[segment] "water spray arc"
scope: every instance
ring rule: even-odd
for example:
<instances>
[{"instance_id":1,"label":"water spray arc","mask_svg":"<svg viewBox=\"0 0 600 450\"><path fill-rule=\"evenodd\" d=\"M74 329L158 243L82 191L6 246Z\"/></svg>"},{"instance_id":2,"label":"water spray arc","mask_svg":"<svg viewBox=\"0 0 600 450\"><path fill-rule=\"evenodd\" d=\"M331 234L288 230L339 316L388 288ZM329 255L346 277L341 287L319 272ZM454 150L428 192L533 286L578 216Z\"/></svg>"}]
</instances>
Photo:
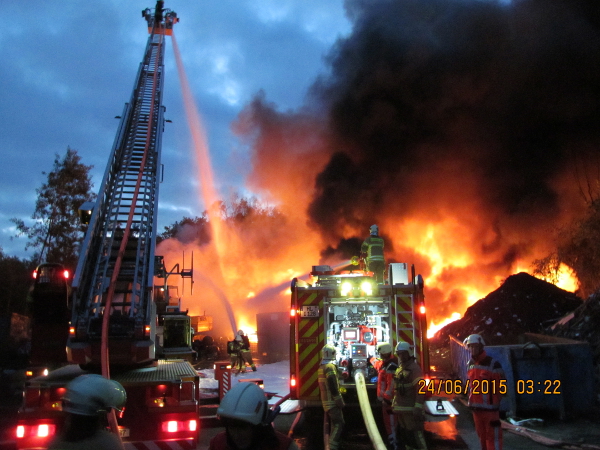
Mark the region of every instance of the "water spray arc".
<instances>
[{"instance_id":1,"label":"water spray arc","mask_svg":"<svg viewBox=\"0 0 600 450\"><path fill-rule=\"evenodd\" d=\"M197 163L198 177L201 182L201 195L208 213L209 222L212 232L212 241L214 246L217 263L220 270L220 279L225 283L223 259L223 254L225 253L222 221L217 210L212 206L216 204L218 197L215 188L214 176L211 163L206 135L202 120L194 100L175 35L173 34L172 39L177 68L180 80L185 111L189 128L192 138L192 142ZM223 304L229 317L234 335L236 331L235 320L231 304L224 291L216 286L214 282L204 277L211 285Z\"/></svg>"}]
</instances>

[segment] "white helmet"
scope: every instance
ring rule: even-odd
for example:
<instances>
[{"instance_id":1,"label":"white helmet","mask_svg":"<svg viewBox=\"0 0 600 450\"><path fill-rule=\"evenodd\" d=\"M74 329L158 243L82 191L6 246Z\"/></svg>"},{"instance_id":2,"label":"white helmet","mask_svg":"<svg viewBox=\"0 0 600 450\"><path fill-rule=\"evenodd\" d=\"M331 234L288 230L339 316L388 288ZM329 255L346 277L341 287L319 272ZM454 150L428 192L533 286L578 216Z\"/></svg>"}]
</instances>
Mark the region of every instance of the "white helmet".
<instances>
[{"instance_id":1,"label":"white helmet","mask_svg":"<svg viewBox=\"0 0 600 450\"><path fill-rule=\"evenodd\" d=\"M321 352L322 356L322 364L335 360L336 356L336 348L331 344L327 344L322 348Z\"/></svg>"},{"instance_id":2,"label":"white helmet","mask_svg":"<svg viewBox=\"0 0 600 450\"><path fill-rule=\"evenodd\" d=\"M75 414L89 416L94 416L101 412L105 412L112 408L121 410L125 404L126 400L126 392L120 383L95 374L85 374L77 377L67 385L67 390L63 397L63 411L69 412Z\"/></svg>"},{"instance_id":3,"label":"white helmet","mask_svg":"<svg viewBox=\"0 0 600 450\"><path fill-rule=\"evenodd\" d=\"M240 329L241 330L238 330L237 334L241 336L245 335L244 334L244 331Z\"/></svg>"},{"instance_id":4,"label":"white helmet","mask_svg":"<svg viewBox=\"0 0 600 450\"><path fill-rule=\"evenodd\" d=\"M482 337L478 334L471 334L463 341L463 345L468 346L466 345L473 344L480 344L485 347L485 343Z\"/></svg>"},{"instance_id":5,"label":"white helmet","mask_svg":"<svg viewBox=\"0 0 600 450\"><path fill-rule=\"evenodd\" d=\"M370 227L370 235L373 235L377 236L378 234L378 226L375 224Z\"/></svg>"},{"instance_id":6,"label":"white helmet","mask_svg":"<svg viewBox=\"0 0 600 450\"><path fill-rule=\"evenodd\" d=\"M267 398L264 391L259 386L254 383L249 381L245 382L240 381L229 390L223 398L217 410L217 415L221 418L228 418L243 421L255 425L271 423L274 419L273 411L269 407Z\"/></svg>"},{"instance_id":7,"label":"white helmet","mask_svg":"<svg viewBox=\"0 0 600 450\"><path fill-rule=\"evenodd\" d=\"M380 355L385 354L391 354L392 352L392 345L386 342L382 342L377 345L377 351Z\"/></svg>"},{"instance_id":8,"label":"white helmet","mask_svg":"<svg viewBox=\"0 0 600 450\"><path fill-rule=\"evenodd\" d=\"M401 351L406 351L410 353L410 346L407 342L401 341L399 341L396 347L395 352L398 353Z\"/></svg>"}]
</instances>

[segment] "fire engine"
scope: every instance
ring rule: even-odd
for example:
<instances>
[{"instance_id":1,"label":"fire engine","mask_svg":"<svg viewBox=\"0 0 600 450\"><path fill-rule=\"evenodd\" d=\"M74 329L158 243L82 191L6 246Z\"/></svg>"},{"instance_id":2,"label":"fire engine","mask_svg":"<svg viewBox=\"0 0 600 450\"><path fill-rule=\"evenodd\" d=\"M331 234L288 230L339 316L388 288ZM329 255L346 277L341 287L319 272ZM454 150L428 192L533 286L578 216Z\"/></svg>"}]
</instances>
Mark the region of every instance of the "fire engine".
<instances>
[{"instance_id":1,"label":"fire engine","mask_svg":"<svg viewBox=\"0 0 600 450\"><path fill-rule=\"evenodd\" d=\"M42 263L36 267L33 273L33 282L29 292L27 300L31 323L31 338L30 345L28 375L40 372L49 368L58 367L66 363L66 356L64 348L68 335L69 323L70 273L62 264L54 263Z\"/></svg>"},{"instance_id":2,"label":"fire engine","mask_svg":"<svg viewBox=\"0 0 600 450\"><path fill-rule=\"evenodd\" d=\"M198 409L198 374L189 361L181 359L156 359L157 304L155 299L154 277L164 277L165 272L162 258L155 255L160 160L165 108L162 104L165 41L178 19L174 11L163 8L164 1L157 1L154 13L149 7L142 12L150 34L129 103L125 105L96 203L85 203L80 210L81 221L88 225L72 284L71 317L67 342L67 357L70 364L28 381L25 388L23 405L19 412L16 433L17 448L45 448L54 435L63 428L62 396L68 383L81 374L101 371L122 384L127 393L127 403L118 420L118 429L127 447L141 441L159 441L160 448L196 448L199 430ZM184 344L189 344L189 326L183 332ZM182 271L177 274L191 277L191 271ZM36 303L43 303L44 298L37 298Z\"/></svg>"},{"instance_id":3,"label":"fire engine","mask_svg":"<svg viewBox=\"0 0 600 450\"><path fill-rule=\"evenodd\" d=\"M361 370L365 375L367 390L375 387L376 372L370 360L376 355L377 343L388 342L394 347L400 339L409 343L426 376L429 372L429 359L426 335L426 320L422 276L415 274L414 266L409 270L406 263L393 263L389 265L387 284L377 284L372 273L357 268L352 264L336 271L327 265L313 266L308 280L293 279L291 286L290 343L290 395L292 399L303 401L306 406L320 406L320 395L317 377L321 350L325 344L332 344L336 349L342 385L346 390L355 388L355 372Z\"/></svg>"}]
</instances>

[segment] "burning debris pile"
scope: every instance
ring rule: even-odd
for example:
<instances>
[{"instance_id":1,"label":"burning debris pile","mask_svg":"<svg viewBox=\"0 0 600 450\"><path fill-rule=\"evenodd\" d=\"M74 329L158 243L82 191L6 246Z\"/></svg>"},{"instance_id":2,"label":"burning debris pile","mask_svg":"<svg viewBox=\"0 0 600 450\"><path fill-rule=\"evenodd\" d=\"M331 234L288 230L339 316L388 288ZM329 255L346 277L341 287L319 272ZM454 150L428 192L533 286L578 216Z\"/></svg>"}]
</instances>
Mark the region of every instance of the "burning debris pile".
<instances>
[{"instance_id":1,"label":"burning debris pile","mask_svg":"<svg viewBox=\"0 0 600 450\"><path fill-rule=\"evenodd\" d=\"M581 341L585 341L589 343L593 353L596 385L600 387L600 292L596 292L590 296L587 300L570 314L556 324L551 331L554 336L572 339Z\"/></svg>"},{"instance_id":2,"label":"burning debris pile","mask_svg":"<svg viewBox=\"0 0 600 450\"><path fill-rule=\"evenodd\" d=\"M503 345L519 343L519 338L524 332L543 333L550 326L570 312L581 309L584 305L581 299L574 294L525 273L518 273L507 278L500 287L468 308L462 318L446 326L439 331L430 342L432 350L437 350L448 345L448 336L452 335L461 339L473 333L481 334L488 345ZM600 340L600 331L596 332ZM600 324L600 320L595 323Z\"/></svg>"}]
</instances>

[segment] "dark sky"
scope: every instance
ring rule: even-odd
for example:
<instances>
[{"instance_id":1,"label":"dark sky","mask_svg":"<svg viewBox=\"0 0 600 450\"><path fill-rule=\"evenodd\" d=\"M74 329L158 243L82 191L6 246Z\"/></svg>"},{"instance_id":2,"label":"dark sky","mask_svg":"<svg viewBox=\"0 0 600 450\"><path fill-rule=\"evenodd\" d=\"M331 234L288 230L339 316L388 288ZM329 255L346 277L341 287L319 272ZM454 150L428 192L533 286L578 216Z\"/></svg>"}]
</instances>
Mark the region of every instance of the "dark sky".
<instances>
[{"instance_id":1,"label":"dark sky","mask_svg":"<svg viewBox=\"0 0 600 450\"><path fill-rule=\"evenodd\" d=\"M350 0L344 2L166 2L181 18L176 34L199 109L205 120L219 192L225 196L234 191L257 194L269 204L281 207L289 226L269 235L288 250L285 264L264 260L277 286L294 273L305 273L323 255L349 257L372 223L378 223L386 240L387 259L415 263L430 287L427 293L442 315L486 295L505 277L523 269L551 248L554 231L581 213L585 204L579 188L598 179L598 151L600 140L600 10L592 0L527 0L508 2L476 0ZM0 31L2 94L0 145L5 161L0 178L1 246L16 251L8 218L29 216L34 208L35 190L43 181L42 170L49 170L55 153L63 153L67 145L79 150L86 164L95 164L98 175L103 171L117 125L113 117L120 113L130 91L146 38L140 10L151 5L137 0L123 8L116 0L99 9L91 4L54 8L41 1L38 10L11 0L4 7L15 25ZM166 117L174 120L164 135L165 182L161 187L159 222L166 224L203 212L172 53L167 51ZM260 254L260 246L247 252Z\"/></svg>"}]
</instances>

